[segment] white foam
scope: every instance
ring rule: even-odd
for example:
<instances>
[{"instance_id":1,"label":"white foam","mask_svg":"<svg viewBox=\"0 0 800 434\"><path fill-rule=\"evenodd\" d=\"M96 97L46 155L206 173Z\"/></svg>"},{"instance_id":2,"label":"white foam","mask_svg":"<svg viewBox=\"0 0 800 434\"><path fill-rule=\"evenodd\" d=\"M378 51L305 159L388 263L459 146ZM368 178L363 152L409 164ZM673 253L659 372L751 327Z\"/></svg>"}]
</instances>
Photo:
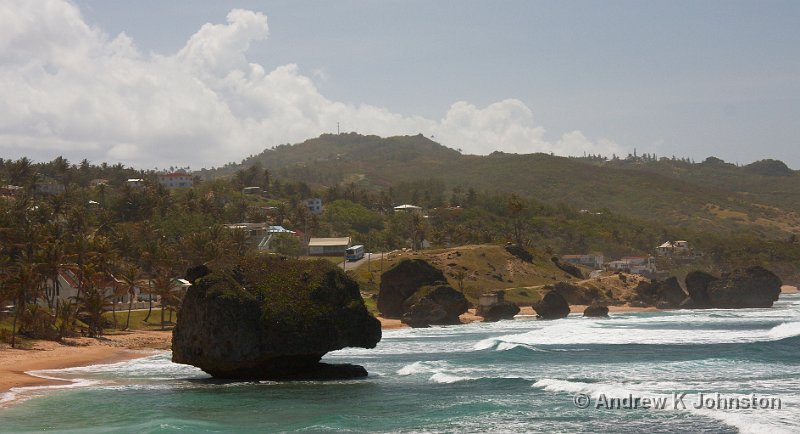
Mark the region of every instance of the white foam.
<instances>
[{"instance_id":1,"label":"white foam","mask_svg":"<svg viewBox=\"0 0 800 434\"><path fill-rule=\"evenodd\" d=\"M776 340L792 337L800 335L800 322L791 322L787 323L784 323L774 327L767 334L772 338Z\"/></svg>"},{"instance_id":2,"label":"white foam","mask_svg":"<svg viewBox=\"0 0 800 434\"><path fill-rule=\"evenodd\" d=\"M687 412L715 419L735 428L744 433L758 433L769 432L773 434L777 434L798 432L799 427L796 406L784 401L782 410L760 410L756 411L736 410L724 410L701 408L695 408L691 402L696 397L689 397L685 403L687 408L676 408L671 404L657 411L676 411ZM549 392L565 392L571 394L584 393L590 396L594 403L602 394L607 397L622 398L630 396L637 398L665 399L672 403L673 395L661 392L655 393L643 390L640 387L617 383L589 383L576 381L544 378L535 382L532 386ZM726 394L726 396L737 396L744 398L748 395Z\"/></svg>"},{"instance_id":3,"label":"white foam","mask_svg":"<svg viewBox=\"0 0 800 434\"><path fill-rule=\"evenodd\" d=\"M428 380L435 383L445 384L449 384L464 381L471 380L474 378L458 376L441 372L432 375Z\"/></svg>"}]
</instances>

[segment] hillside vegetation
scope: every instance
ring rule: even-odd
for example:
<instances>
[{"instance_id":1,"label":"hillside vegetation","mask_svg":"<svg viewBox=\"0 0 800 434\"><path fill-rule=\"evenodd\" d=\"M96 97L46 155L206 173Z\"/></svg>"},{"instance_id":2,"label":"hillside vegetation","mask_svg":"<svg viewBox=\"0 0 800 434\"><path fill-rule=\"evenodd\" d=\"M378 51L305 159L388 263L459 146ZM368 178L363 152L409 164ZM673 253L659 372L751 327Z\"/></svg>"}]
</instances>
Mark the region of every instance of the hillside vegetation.
<instances>
[{"instance_id":1,"label":"hillside vegetation","mask_svg":"<svg viewBox=\"0 0 800 434\"><path fill-rule=\"evenodd\" d=\"M542 154L513 154L496 152L486 156L464 155L420 135L384 138L352 134L326 135L294 145L281 145L246 159L240 164L202 172L203 176L209 178L232 175L236 170L258 164L280 178L309 184L312 188L325 188L337 185L353 185L369 190L385 189L426 180L439 181L442 190L458 189L497 193L515 193L547 203L563 203L578 209L597 210L607 209L617 214L644 220L656 220L665 225L702 230L729 231L751 230L754 234L769 237L781 237L800 231L800 186L798 174L779 161L765 160L740 167L712 157L701 163L652 156L607 159L599 158L568 158ZM437 207L437 194L427 198L417 197L418 202Z\"/></svg>"}]
</instances>

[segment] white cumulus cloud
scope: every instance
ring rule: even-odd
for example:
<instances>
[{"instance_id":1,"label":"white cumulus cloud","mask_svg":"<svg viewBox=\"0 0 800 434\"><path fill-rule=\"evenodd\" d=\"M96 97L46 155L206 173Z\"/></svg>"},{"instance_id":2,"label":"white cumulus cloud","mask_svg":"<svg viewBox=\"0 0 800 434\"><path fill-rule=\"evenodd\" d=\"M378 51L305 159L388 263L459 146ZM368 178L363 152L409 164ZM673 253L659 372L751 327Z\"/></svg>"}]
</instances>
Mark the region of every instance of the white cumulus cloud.
<instances>
[{"instance_id":1,"label":"white cumulus cloud","mask_svg":"<svg viewBox=\"0 0 800 434\"><path fill-rule=\"evenodd\" d=\"M578 131L568 132L555 141L547 141L544 128L537 125L530 109L519 100L508 99L480 108L466 102L455 102L440 120L401 115L369 104L354 105L330 100L322 94L313 79L301 73L298 66L290 63L270 71L246 58L250 46L269 37L267 17L261 13L237 9L230 11L224 24L204 24L176 55L143 54L125 33L113 37L87 24L76 6L65 0L39 0L28 2L0 1L0 155L8 159L25 155L41 162L62 155L73 160L120 162L141 167L164 167L174 165L211 166L237 160L276 144L301 141L333 130L339 121L355 132L384 135L423 133L448 146L481 155L496 150L521 153L544 152L566 155L585 152L619 153L619 146L608 140L592 141Z\"/></svg>"}]
</instances>

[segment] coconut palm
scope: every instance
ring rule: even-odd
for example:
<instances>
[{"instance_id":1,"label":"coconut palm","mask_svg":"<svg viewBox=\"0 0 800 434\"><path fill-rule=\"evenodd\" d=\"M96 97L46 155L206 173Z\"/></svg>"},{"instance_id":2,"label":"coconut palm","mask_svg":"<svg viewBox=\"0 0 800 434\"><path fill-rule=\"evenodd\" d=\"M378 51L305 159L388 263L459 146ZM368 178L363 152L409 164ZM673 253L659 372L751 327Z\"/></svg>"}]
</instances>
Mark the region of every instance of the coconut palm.
<instances>
[{"instance_id":1,"label":"coconut palm","mask_svg":"<svg viewBox=\"0 0 800 434\"><path fill-rule=\"evenodd\" d=\"M128 330L130 325L130 319L133 302L136 294L135 291L138 282L137 279L139 272L138 268L134 264L129 264L127 267L123 268L122 272L119 277L122 282L122 286L129 298L128 313L124 330Z\"/></svg>"}]
</instances>

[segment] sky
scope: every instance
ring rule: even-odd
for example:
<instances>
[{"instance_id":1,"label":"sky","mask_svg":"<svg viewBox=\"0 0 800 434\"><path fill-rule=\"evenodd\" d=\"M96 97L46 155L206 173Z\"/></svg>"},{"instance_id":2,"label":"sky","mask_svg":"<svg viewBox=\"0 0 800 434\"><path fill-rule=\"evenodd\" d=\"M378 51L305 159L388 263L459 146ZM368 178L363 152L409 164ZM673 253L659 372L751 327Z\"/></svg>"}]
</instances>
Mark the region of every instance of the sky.
<instances>
[{"instance_id":1,"label":"sky","mask_svg":"<svg viewBox=\"0 0 800 434\"><path fill-rule=\"evenodd\" d=\"M338 130L385 136L422 134L463 153L486 154L496 150L521 153L544 152L560 155L652 153L700 160L712 155L737 164L775 157L800 170L800 1L576 1L400 1L110 0L0 0L0 157L48 161L60 154L72 161L118 162L140 168L221 166L279 144L294 143Z\"/></svg>"}]
</instances>

